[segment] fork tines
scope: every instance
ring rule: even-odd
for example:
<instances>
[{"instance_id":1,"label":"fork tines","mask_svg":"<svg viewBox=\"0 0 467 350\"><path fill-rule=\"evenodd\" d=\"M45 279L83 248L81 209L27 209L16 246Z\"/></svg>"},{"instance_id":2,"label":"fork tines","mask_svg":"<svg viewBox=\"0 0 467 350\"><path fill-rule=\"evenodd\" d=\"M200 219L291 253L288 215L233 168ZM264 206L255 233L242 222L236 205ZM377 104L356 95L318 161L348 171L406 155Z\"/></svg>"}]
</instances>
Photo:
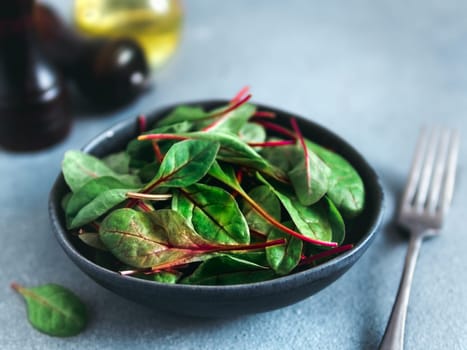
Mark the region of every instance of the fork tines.
<instances>
[{"instance_id":1,"label":"fork tines","mask_svg":"<svg viewBox=\"0 0 467 350\"><path fill-rule=\"evenodd\" d=\"M458 131L440 127L425 127L421 131L418 141L410 173L402 199L400 216L403 216L409 213L414 214L421 214L436 215L437 223L440 227L442 218L448 209L451 201L454 185L456 166L460 139Z\"/></svg>"}]
</instances>

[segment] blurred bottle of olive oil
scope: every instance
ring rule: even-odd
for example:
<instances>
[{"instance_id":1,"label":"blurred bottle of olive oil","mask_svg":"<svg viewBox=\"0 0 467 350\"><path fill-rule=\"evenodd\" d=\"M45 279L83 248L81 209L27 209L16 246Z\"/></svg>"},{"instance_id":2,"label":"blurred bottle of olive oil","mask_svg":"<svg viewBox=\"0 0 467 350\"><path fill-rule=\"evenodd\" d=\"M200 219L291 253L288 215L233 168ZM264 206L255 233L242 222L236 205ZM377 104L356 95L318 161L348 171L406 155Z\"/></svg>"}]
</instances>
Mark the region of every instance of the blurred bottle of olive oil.
<instances>
[{"instance_id":1,"label":"blurred bottle of olive oil","mask_svg":"<svg viewBox=\"0 0 467 350\"><path fill-rule=\"evenodd\" d=\"M152 68L156 69L162 66L173 54L180 39L183 11L180 0L75 0L74 16L76 24L79 30L88 35L93 36L130 37L138 41L145 51L146 57Z\"/></svg>"}]
</instances>

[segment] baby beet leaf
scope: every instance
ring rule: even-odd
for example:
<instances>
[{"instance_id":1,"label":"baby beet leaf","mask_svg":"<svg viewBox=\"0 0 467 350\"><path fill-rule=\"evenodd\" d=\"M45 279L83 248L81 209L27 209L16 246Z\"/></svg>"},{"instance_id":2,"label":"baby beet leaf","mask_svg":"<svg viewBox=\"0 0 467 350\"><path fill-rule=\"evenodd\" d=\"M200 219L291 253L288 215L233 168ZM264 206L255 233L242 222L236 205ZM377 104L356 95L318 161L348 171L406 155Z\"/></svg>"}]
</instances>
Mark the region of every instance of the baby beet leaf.
<instances>
[{"instance_id":1,"label":"baby beet leaf","mask_svg":"<svg viewBox=\"0 0 467 350\"><path fill-rule=\"evenodd\" d=\"M185 187L195 183L205 176L215 159L219 148L219 144L213 140L212 141L196 140L186 140L174 144L169 150L165 156L155 177L142 191L148 193L158 186L173 187Z\"/></svg>"},{"instance_id":2,"label":"baby beet leaf","mask_svg":"<svg viewBox=\"0 0 467 350\"><path fill-rule=\"evenodd\" d=\"M269 264L276 273L280 275L285 275L289 273L297 266L300 261L303 245L303 241L295 237L288 235L281 231L274 228L268 233L268 240L273 240L283 238L287 239L287 243L285 245L266 248L266 253Z\"/></svg>"},{"instance_id":3,"label":"baby beet leaf","mask_svg":"<svg viewBox=\"0 0 467 350\"><path fill-rule=\"evenodd\" d=\"M256 106L249 104L244 104L229 112L224 115L214 123L210 125L208 131L211 132L217 132L230 133L236 135L244 127L247 122L254 114L256 110Z\"/></svg>"},{"instance_id":4,"label":"baby beet leaf","mask_svg":"<svg viewBox=\"0 0 467 350\"><path fill-rule=\"evenodd\" d=\"M178 106L168 115L164 118L158 122L158 126L165 126L179 123L184 122L191 122L198 121L204 119L208 117L208 113L201 108L197 107L185 106Z\"/></svg>"},{"instance_id":5,"label":"baby beet leaf","mask_svg":"<svg viewBox=\"0 0 467 350\"><path fill-rule=\"evenodd\" d=\"M264 281L275 277L275 273L266 266L259 265L255 263L230 255L221 255L223 256L214 257L202 263L192 274L181 281L184 284L219 285L224 285L250 283Z\"/></svg>"},{"instance_id":6,"label":"baby beet leaf","mask_svg":"<svg viewBox=\"0 0 467 350\"><path fill-rule=\"evenodd\" d=\"M187 225L184 218L179 214L175 212L168 213L162 210L153 213L158 217L149 215L150 213L139 212L131 209L117 209L108 215L101 224L99 233L101 241L120 261L133 267L144 268L162 265L178 264L200 260L202 256L198 254L192 254L190 249L182 248L197 248L208 243L195 233L192 228ZM177 233L181 233L179 239L173 245L169 238Z\"/></svg>"},{"instance_id":7,"label":"baby beet leaf","mask_svg":"<svg viewBox=\"0 0 467 350\"><path fill-rule=\"evenodd\" d=\"M329 186L328 181L330 171L327 165L308 148L295 119L291 118L291 123L299 141L302 151L300 154L300 158L296 166L288 172L288 174L300 203L307 206L315 203L324 196L327 191Z\"/></svg>"},{"instance_id":8,"label":"baby beet leaf","mask_svg":"<svg viewBox=\"0 0 467 350\"><path fill-rule=\"evenodd\" d=\"M263 143L266 139L266 132L264 128L260 125L255 123L247 123L239 130L238 135L239 139L246 143Z\"/></svg>"},{"instance_id":9,"label":"baby beet leaf","mask_svg":"<svg viewBox=\"0 0 467 350\"><path fill-rule=\"evenodd\" d=\"M68 226L69 229L78 228L95 220L106 213L110 210L127 199L126 194L128 191L128 189L111 189L105 191L101 193L87 204L80 209L76 215L72 218Z\"/></svg>"},{"instance_id":10,"label":"baby beet leaf","mask_svg":"<svg viewBox=\"0 0 467 350\"><path fill-rule=\"evenodd\" d=\"M315 153L308 149L306 154L301 145L286 146L266 148L261 151L264 157L287 173L299 201L304 205L310 205L316 202L326 194L329 184L330 169Z\"/></svg>"},{"instance_id":11,"label":"baby beet leaf","mask_svg":"<svg viewBox=\"0 0 467 350\"><path fill-rule=\"evenodd\" d=\"M166 283L173 284L177 283L180 278L182 275L182 273L175 270L173 271L159 271L149 274L143 274L141 273L133 276L143 279L162 283Z\"/></svg>"},{"instance_id":12,"label":"baby beet leaf","mask_svg":"<svg viewBox=\"0 0 467 350\"><path fill-rule=\"evenodd\" d=\"M249 167L257 170L272 177L279 181L287 182L287 176L282 170L274 166L261 156L252 148L240 140L236 135L220 132L190 132L188 133L164 134L154 134L142 135L137 138L140 140L154 140L169 139L178 140L185 139L202 140L219 143L221 147L216 159L234 164Z\"/></svg>"},{"instance_id":13,"label":"baby beet leaf","mask_svg":"<svg viewBox=\"0 0 467 350\"><path fill-rule=\"evenodd\" d=\"M120 152L111 154L102 159L105 164L111 169L115 172L119 174L128 174L130 171L129 165L130 163L130 158L127 152L123 151Z\"/></svg>"},{"instance_id":14,"label":"baby beet leaf","mask_svg":"<svg viewBox=\"0 0 467 350\"><path fill-rule=\"evenodd\" d=\"M365 191L363 181L357 172L350 163L338 154L330 151L308 140L306 142L309 148L313 150L329 167L331 170L329 177L329 189L327 194L337 206L344 216L353 217L359 214L364 209Z\"/></svg>"},{"instance_id":15,"label":"baby beet leaf","mask_svg":"<svg viewBox=\"0 0 467 350\"><path fill-rule=\"evenodd\" d=\"M112 253L121 261L133 267L142 268L150 267L154 270L160 270L192 262L202 261L219 252L238 250L251 250L284 243L283 240L272 241L261 244L239 245L222 245L209 242L196 233L188 224L183 216L177 212L169 209L163 209L147 213L125 208L116 210L107 216L101 224L99 233L101 240Z\"/></svg>"},{"instance_id":16,"label":"baby beet leaf","mask_svg":"<svg viewBox=\"0 0 467 350\"><path fill-rule=\"evenodd\" d=\"M53 336L66 337L75 335L79 333L85 328L87 321L87 315L85 305L81 302L77 296L67 289L55 284L48 284L30 288L26 288L13 283L11 287L24 297L27 305L28 318L33 327L42 332Z\"/></svg>"},{"instance_id":17,"label":"baby beet leaf","mask_svg":"<svg viewBox=\"0 0 467 350\"><path fill-rule=\"evenodd\" d=\"M69 217L73 217L86 205L103 193L109 190L114 189L125 189L128 191L135 190L135 187L131 187L112 177L108 176L104 176L102 177L90 180L77 191L71 195L66 207L66 215Z\"/></svg>"},{"instance_id":18,"label":"baby beet leaf","mask_svg":"<svg viewBox=\"0 0 467 350\"><path fill-rule=\"evenodd\" d=\"M84 243L89 246L103 251L107 251L107 249L101 241L99 237L99 234L94 232L86 232L81 230L78 234L78 238Z\"/></svg>"},{"instance_id":19,"label":"baby beet leaf","mask_svg":"<svg viewBox=\"0 0 467 350\"><path fill-rule=\"evenodd\" d=\"M139 180L136 176L130 175L117 174L102 161L91 155L78 151L66 151L62 164L62 171L66 182L72 191L75 192L90 180L104 176L111 176L131 186L136 186L140 185Z\"/></svg>"},{"instance_id":20,"label":"baby beet leaf","mask_svg":"<svg viewBox=\"0 0 467 350\"><path fill-rule=\"evenodd\" d=\"M281 211L280 202L272 191L266 185L262 185L252 189L248 194L256 203L261 203L262 208L277 221L280 221L281 217ZM252 229L266 234L272 230L275 227L262 216L246 201L244 201L243 210L242 210L250 228Z\"/></svg>"},{"instance_id":21,"label":"baby beet leaf","mask_svg":"<svg viewBox=\"0 0 467 350\"><path fill-rule=\"evenodd\" d=\"M227 166L223 168L217 163L214 163L210 170L209 174L215 178L236 191L258 214L275 227L291 235L313 244L330 247L338 246L336 242L332 242L313 237L312 235L308 235L293 230L284 225L273 217L260 205L244 191L236 179L232 167ZM258 173L257 174L258 179L269 187L272 192L277 195L282 203L282 199L277 194L274 188ZM291 203L292 199L285 198L285 200Z\"/></svg>"},{"instance_id":22,"label":"baby beet leaf","mask_svg":"<svg viewBox=\"0 0 467 350\"><path fill-rule=\"evenodd\" d=\"M248 225L234 198L227 192L221 188L202 184L194 184L179 191L172 202L172 208L180 213L191 222L194 228L198 234L212 242L224 244L249 243L250 239Z\"/></svg>"},{"instance_id":23,"label":"baby beet leaf","mask_svg":"<svg viewBox=\"0 0 467 350\"><path fill-rule=\"evenodd\" d=\"M277 189L269 183L262 177L258 173L258 179L270 188L278 198L289 214L295 225L302 234L313 239L326 242L341 243L345 234L343 221L338 212L329 200L326 198L312 206L305 206L300 203L292 193L282 186ZM330 213L333 216L329 217Z\"/></svg>"}]
</instances>

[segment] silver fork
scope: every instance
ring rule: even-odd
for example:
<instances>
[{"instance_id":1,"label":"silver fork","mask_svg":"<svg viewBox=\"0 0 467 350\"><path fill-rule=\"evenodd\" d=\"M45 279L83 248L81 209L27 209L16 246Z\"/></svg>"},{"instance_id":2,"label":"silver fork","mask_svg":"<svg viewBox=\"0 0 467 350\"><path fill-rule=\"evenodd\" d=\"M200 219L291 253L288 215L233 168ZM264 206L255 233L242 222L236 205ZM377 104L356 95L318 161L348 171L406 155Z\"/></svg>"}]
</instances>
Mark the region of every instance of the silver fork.
<instances>
[{"instance_id":1,"label":"silver fork","mask_svg":"<svg viewBox=\"0 0 467 350\"><path fill-rule=\"evenodd\" d=\"M379 349L384 350L403 350L405 323L410 292L416 262L423 238L438 234L449 207L453 192L460 138L457 131L433 127L422 129L417 145L409 177L401 201L398 216L398 223L410 231L410 239L403 272L396 300L392 310L391 316Z\"/></svg>"}]
</instances>

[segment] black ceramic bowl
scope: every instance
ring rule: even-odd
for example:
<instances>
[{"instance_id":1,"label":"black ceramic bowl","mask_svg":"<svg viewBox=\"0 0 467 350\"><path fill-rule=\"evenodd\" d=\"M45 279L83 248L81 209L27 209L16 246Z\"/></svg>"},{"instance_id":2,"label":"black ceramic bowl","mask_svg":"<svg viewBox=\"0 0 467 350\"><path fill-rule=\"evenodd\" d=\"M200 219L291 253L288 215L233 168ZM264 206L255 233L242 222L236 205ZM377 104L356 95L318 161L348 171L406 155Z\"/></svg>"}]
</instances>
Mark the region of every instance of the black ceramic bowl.
<instances>
[{"instance_id":1,"label":"black ceramic bowl","mask_svg":"<svg viewBox=\"0 0 467 350\"><path fill-rule=\"evenodd\" d=\"M267 311L290 305L314 294L331 284L351 267L362 255L371 243L381 221L383 208L383 192L377 175L361 155L351 146L332 132L310 121L297 119L303 134L318 143L334 150L347 159L357 170L364 181L366 192L366 203L364 212L356 219L347 224L347 234L345 243L354 243L354 248L320 265L301 272L264 282L238 285L220 286L174 285L155 282L129 277L124 277L113 271L98 265L89 259L89 250L78 239L69 234L65 228L64 217L60 204L62 197L68 190L62 175L59 175L51 191L49 206L50 217L57 239L65 251L75 264L99 284L121 296L156 309L182 314L207 317L228 317ZM129 140L138 135L138 123L134 118L120 123L99 135L86 145L83 150L96 156L101 157L124 148ZM259 109L276 112L279 123L289 126L288 119L293 115L271 107L258 105ZM175 106L171 106L156 111L147 117L150 123L168 114ZM226 104L228 101L204 101L190 104L210 109Z\"/></svg>"}]
</instances>

